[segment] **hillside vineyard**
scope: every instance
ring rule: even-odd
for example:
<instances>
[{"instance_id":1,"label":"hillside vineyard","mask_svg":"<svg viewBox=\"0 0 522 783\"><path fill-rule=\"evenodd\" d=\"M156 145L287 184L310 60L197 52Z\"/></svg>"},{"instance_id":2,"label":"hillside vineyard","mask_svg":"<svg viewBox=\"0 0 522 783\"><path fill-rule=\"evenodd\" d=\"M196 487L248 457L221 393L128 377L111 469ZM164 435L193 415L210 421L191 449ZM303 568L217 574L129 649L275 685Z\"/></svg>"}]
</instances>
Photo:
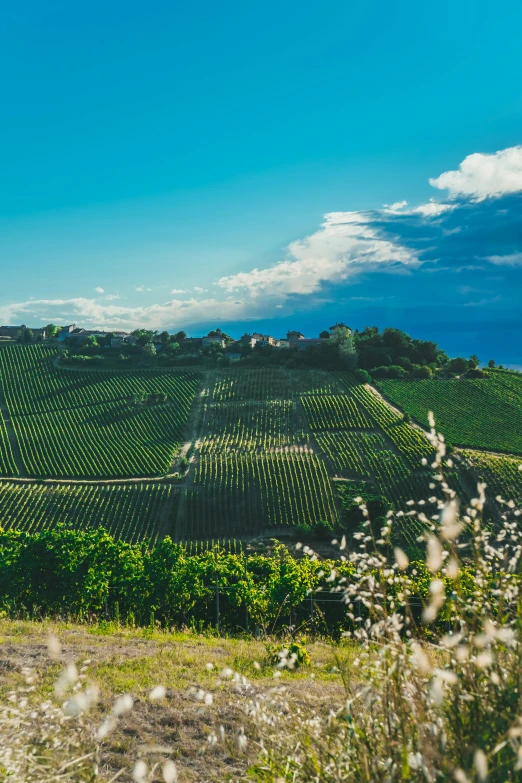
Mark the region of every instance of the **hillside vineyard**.
<instances>
[{"instance_id":1,"label":"hillside vineyard","mask_svg":"<svg viewBox=\"0 0 522 783\"><path fill-rule=\"evenodd\" d=\"M516 499L522 498L522 474L518 467L522 453L522 375L505 371L489 371L486 378L474 380L381 380L376 388L357 382L352 373L285 369L137 370L115 371L59 367L57 349L42 345L7 345L0 347L0 525L6 529L41 530L61 523L79 528L102 527L126 541L156 541L168 535L178 541L205 542L241 539L321 522L333 530L344 518L358 496L381 498L381 504L402 512L401 533L404 546L414 546L440 496L431 474L432 448L424 433L429 409L434 411L438 428L455 448L445 479L465 499L478 479L487 481L492 499L499 495ZM428 499L424 523L410 521L411 504Z\"/></svg>"}]
</instances>

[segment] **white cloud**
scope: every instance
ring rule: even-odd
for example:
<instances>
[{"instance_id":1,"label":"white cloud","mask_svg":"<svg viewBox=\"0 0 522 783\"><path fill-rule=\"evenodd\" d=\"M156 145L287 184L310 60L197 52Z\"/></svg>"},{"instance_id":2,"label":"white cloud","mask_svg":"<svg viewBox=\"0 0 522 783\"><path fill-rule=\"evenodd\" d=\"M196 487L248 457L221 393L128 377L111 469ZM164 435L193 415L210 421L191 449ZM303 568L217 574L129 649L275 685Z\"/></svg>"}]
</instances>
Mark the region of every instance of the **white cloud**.
<instances>
[{"instance_id":1,"label":"white cloud","mask_svg":"<svg viewBox=\"0 0 522 783\"><path fill-rule=\"evenodd\" d=\"M95 288L96 292L101 294L104 293L104 289L101 287L99 286Z\"/></svg>"},{"instance_id":2,"label":"white cloud","mask_svg":"<svg viewBox=\"0 0 522 783\"><path fill-rule=\"evenodd\" d=\"M473 301L465 303L463 307L481 307L496 303L502 300L502 297L499 295L491 298L483 298L477 301Z\"/></svg>"},{"instance_id":3,"label":"white cloud","mask_svg":"<svg viewBox=\"0 0 522 783\"><path fill-rule=\"evenodd\" d=\"M111 304L95 299L77 297L68 299L45 299L14 303L6 306L0 306L0 319L1 323L33 322L42 320L53 321L60 324L75 322L89 328L120 328L130 330L139 327L157 329L180 328L184 326L212 320L242 321L262 317L265 308L253 306L252 302L211 299L172 300L144 307L133 307Z\"/></svg>"},{"instance_id":4,"label":"white cloud","mask_svg":"<svg viewBox=\"0 0 522 783\"><path fill-rule=\"evenodd\" d=\"M356 280L364 273L410 274L418 267L427 272L460 272L488 268L486 262L498 266L522 267L522 253L499 239L499 233L489 229L495 209L478 203L487 196L522 190L522 147L516 147L490 155L471 155L464 160L457 171L447 172L430 182L436 188L448 188L451 197L462 195L469 198L450 201L433 201L412 207L402 200L372 211L331 212L325 215L322 225L308 236L290 244L280 262L269 267L246 270L207 283L213 293L206 297L208 290L196 285L190 292L180 288L172 288L170 301L142 306L125 306L115 303L120 297L113 293L92 299L79 297L61 300L31 300L0 307L0 321L7 323L34 322L43 318L63 324L74 321L87 326L173 328L209 322L253 320L272 314L274 309L285 309L285 313L302 309L303 301L310 307L325 303L327 297L333 298L332 287ZM372 296L372 289L362 289L370 296L352 296L352 302L376 302L387 297ZM496 301L486 299L467 303L467 307L477 307ZM142 283L134 289L138 293L151 292L151 288ZM485 258L476 258L476 246L481 246ZM98 286L96 293L104 295L104 289ZM184 293L188 298L177 298Z\"/></svg>"},{"instance_id":5,"label":"white cloud","mask_svg":"<svg viewBox=\"0 0 522 783\"><path fill-rule=\"evenodd\" d=\"M480 201L490 196L499 196L522 191L522 146L516 146L495 152L494 154L475 153L466 157L457 170L445 172L438 177L428 180L433 187L443 190L447 189L451 197L466 196Z\"/></svg>"},{"instance_id":6,"label":"white cloud","mask_svg":"<svg viewBox=\"0 0 522 783\"><path fill-rule=\"evenodd\" d=\"M371 224L373 217L372 213L358 212L335 212L327 214L321 228L307 238L291 243L288 248L289 259L266 269L255 269L219 279L217 285L229 292L241 289L252 297L283 295L308 295L318 292L325 282L341 282L362 271L390 268L394 266L417 267L420 263L415 252L399 244L380 237L378 231Z\"/></svg>"},{"instance_id":7,"label":"white cloud","mask_svg":"<svg viewBox=\"0 0 522 783\"><path fill-rule=\"evenodd\" d=\"M486 257L484 259L496 265L504 265L514 267L518 266L522 266L522 253L514 253L516 254L500 255L494 255Z\"/></svg>"},{"instance_id":8,"label":"white cloud","mask_svg":"<svg viewBox=\"0 0 522 783\"><path fill-rule=\"evenodd\" d=\"M429 200L431 201L427 203L419 206L411 210L411 214L419 214L428 217L435 217L449 211L454 210L455 205Z\"/></svg>"}]
</instances>

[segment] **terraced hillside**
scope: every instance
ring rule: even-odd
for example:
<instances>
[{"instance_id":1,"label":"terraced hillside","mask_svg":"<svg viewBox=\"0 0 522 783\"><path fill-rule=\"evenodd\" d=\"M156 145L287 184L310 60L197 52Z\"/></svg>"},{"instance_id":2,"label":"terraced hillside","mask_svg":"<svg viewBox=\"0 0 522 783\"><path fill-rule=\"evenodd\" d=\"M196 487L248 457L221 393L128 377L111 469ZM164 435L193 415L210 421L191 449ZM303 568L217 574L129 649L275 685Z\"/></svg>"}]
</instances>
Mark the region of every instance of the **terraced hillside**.
<instances>
[{"instance_id":1,"label":"terraced hillside","mask_svg":"<svg viewBox=\"0 0 522 783\"><path fill-rule=\"evenodd\" d=\"M183 541L231 540L278 532L296 525L313 525L321 521L333 528L345 514L346 499L365 493L402 512L401 533L404 543L413 545L434 511L440 492L429 469L433 451L421 428L413 426L372 387L358 383L352 374L269 368L186 371L119 371L68 369L57 366L57 351L47 346L6 346L0 347L0 526L40 531L59 523L80 527L103 526L126 540L155 539L168 535ZM517 434L512 425L520 415L518 377L496 372L482 382L452 381L389 381L378 384L383 393L424 422L429 407L435 410L444 433L444 410L448 425L473 434L474 426L458 419L477 412L461 393L470 382L494 412L447 475L448 482L463 498L469 494L470 481L480 478L487 481L496 495L522 494L517 459L495 457L477 449L492 425L498 443L515 455ZM409 516L412 502L427 500L424 524ZM450 417L450 396L457 415ZM183 454L190 459L185 472Z\"/></svg>"}]
</instances>

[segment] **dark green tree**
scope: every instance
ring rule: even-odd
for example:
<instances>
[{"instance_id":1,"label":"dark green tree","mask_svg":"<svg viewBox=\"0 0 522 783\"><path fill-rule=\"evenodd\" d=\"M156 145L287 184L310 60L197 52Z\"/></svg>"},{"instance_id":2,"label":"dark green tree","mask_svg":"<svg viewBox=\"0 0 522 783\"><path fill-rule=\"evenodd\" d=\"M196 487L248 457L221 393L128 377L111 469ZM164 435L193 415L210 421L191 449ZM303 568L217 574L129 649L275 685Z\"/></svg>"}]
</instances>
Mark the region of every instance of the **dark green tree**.
<instances>
[{"instance_id":1,"label":"dark green tree","mask_svg":"<svg viewBox=\"0 0 522 783\"><path fill-rule=\"evenodd\" d=\"M31 343L34 337L33 333L31 329L24 325L19 331L17 337L20 342L26 344Z\"/></svg>"}]
</instances>

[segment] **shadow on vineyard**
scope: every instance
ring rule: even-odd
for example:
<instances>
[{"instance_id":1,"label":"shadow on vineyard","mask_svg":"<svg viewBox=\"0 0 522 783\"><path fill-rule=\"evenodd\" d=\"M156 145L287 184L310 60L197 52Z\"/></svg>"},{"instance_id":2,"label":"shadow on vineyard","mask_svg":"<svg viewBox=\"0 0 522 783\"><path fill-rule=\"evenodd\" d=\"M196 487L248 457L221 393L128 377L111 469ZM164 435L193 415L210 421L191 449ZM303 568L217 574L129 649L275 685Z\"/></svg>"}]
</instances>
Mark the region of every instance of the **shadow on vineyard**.
<instances>
[{"instance_id":1,"label":"shadow on vineyard","mask_svg":"<svg viewBox=\"0 0 522 783\"><path fill-rule=\"evenodd\" d=\"M443 429L456 448L446 459L446 480L465 504L479 478L489 484L486 515L498 522L498 496L522 497L522 486L517 460L517 419L522 408L520 375L493 369L484 378L455 380L378 380L378 389L360 382L354 374L313 369L290 370L277 367L198 370L76 370L56 366L57 349L47 345L5 345L0 348L0 368L4 401L0 430L0 524L6 529L42 530L61 523L86 531L100 526L126 541L157 540L168 534L175 541L268 538L296 529L312 534L320 523L341 535L354 533L346 498L379 498L384 515L389 509L401 514L396 540L416 557L419 536L429 527L431 513L440 496L431 476L433 450L425 431L428 404L442 417ZM50 502L49 488L15 482L18 477L63 481L59 502ZM424 519L411 519L409 503L426 499ZM479 450L485 440L498 445L504 456ZM110 484L117 479L138 480L140 486Z\"/></svg>"}]
</instances>

